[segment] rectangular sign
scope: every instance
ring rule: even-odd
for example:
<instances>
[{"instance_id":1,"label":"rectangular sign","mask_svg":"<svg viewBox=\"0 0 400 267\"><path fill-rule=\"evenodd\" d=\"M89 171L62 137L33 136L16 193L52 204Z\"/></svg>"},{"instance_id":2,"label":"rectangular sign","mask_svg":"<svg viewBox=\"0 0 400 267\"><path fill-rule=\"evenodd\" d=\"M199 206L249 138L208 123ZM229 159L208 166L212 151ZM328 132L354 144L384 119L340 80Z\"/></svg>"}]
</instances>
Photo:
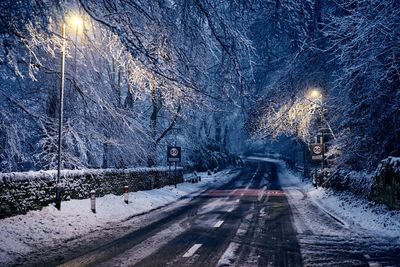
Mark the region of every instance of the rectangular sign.
<instances>
[{"instance_id":1,"label":"rectangular sign","mask_svg":"<svg viewBox=\"0 0 400 267\"><path fill-rule=\"evenodd\" d=\"M317 155L319 156L312 156L312 160L321 161L323 160L323 156L321 155Z\"/></svg>"},{"instance_id":2,"label":"rectangular sign","mask_svg":"<svg viewBox=\"0 0 400 267\"><path fill-rule=\"evenodd\" d=\"M181 162L181 147L175 146L168 146L167 149L167 160L169 163L174 162Z\"/></svg>"}]
</instances>

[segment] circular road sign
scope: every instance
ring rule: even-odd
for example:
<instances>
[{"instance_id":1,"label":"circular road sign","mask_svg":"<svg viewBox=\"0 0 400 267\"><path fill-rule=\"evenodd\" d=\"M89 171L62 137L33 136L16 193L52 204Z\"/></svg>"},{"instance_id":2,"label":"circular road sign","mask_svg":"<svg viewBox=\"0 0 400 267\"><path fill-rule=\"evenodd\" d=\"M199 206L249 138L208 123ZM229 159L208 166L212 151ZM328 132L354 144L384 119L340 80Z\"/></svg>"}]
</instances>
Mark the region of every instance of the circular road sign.
<instances>
[{"instance_id":1,"label":"circular road sign","mask_svg":"<svg viewBox=\"0 0 400 267\"><path fill-rule=\"evenodd\" d=\"M320 146L314 146L313 149L313 153L317 155L321 154L322 152L322 147Z\"/></svg>"},{"instance_id":2,"label":"circular road sign","mask_svg":"<svg viewBox=\"0 0 400 267\"><path fill-rule=\"evenodd\" d=\"M174 157L178 156L179 154L179 150L176 148L171 148L170 151L170 155Z\"/></svg>"}]
</instances>

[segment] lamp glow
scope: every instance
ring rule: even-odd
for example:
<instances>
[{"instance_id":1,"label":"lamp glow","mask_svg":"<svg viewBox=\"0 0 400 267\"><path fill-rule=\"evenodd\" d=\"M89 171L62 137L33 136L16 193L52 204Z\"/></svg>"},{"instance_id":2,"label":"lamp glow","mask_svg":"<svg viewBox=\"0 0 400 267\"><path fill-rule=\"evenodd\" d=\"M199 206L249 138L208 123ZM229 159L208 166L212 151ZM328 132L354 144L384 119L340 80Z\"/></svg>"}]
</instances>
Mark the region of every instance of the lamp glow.
<instances>
[{"instance_id":1,"label":"lamp glow","mask_svg":"<svg viewBox=\"0 0 400 267\"><path fill-rule=\"evenodd\" d=\"M78 30L79 29L82 27L83 23L83 21L81 17L77 15L72 15L69 20L69 22L70 26L71 26Z\"/></svg>"},{"instance_id":2,"label":"lamp glow","mask_svg":"<svg viewBox=\"0 0 400 267\"><path fill-rule=\"evenodd\" d=\"M311 98L316 99L320 98L321 96L321 94L319 90L315 89L313 89L312 91L311 89L310 96Z\"/></svg>"}]
</instances>

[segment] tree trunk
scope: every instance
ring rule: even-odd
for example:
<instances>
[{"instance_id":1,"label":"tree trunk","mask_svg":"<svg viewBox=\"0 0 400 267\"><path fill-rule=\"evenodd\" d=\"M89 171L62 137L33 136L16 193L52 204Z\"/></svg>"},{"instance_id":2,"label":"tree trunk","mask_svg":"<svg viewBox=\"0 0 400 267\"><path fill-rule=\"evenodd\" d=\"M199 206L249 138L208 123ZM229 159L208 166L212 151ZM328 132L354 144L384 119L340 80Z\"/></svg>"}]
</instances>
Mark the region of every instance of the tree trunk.
<instances>
[{"instance_id":1,"label":"tree trunk","mask_svg":"<svg viewBox=\"0 0 400 267\"><path fill-rule=\"evenodd\" d=\"M150 81L150 93L152 105L152 112L150 118L150 130L151 144L150 149L148 154L148 158L147 162L149 167L156 165L156 157L157 145L156 138L157 122L157 118L159 110L154 81L152 81L154 80Z\"/></svg>"}]
</instances>

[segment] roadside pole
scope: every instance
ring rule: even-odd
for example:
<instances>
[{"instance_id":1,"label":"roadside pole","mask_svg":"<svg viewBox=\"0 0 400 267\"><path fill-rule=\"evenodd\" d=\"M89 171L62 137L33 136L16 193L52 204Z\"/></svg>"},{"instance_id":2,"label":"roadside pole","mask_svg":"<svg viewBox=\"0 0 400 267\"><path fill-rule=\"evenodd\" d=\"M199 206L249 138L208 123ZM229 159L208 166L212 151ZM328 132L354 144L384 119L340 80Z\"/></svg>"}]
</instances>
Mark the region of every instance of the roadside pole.
<instances>
[{"instance_id":1,"label":"roadside pole","mask_svg":"<svg viewBox=\"0 0 400 267\"><path fill-rule=\"evenodd\" d=\"M177 164L175 161L175 171L174 180L175 188L177 188Z\"/></svg>"},{"instance_id":2,"label":"roadside pole","mask_svg":"<svg viewBox=\"0 0 400 267\"><path fill-rule=\"evenodd\" d=\"M129 201L128 198L129 187L128 186L124 186L124 201L127 205Z\"/></svg>"},{"instance_id":3,"label":"roadside pole","mask_svg":"<svg viewBox=\"0 0 400 267\"><path fill-rule=\"evenodd\" d=\"M324 170L325 152L325 144L324 135L324 108L322 96L321 97L321 143L323 148L322 159L321 167L322 169L322 182L324 182Z\"/></svg>"},{"instance_id":4,"label":"roadside pole","mask_svg":"<svg viewBox=\"0 0 400 267\"><path fill-rule=\"evenodd\" d=\"M171 163L173 163L175 164L174 177L174 185L176 189L177 187L177 163L180 162L181 162L181 147L174 145L176 146L168 146L167 149L167 161L169 165L169 178L170 180L171 168Z\"/></svg>"},{"instance_id":5,"label":"roadside pole","mask_svg":"<svg viewBox=\"0 0 400 267\"><path fill-rule=\"evenodd\" d=\"M168 162L168 168L169 166L168 175L168 183L172 182L171 181L171 164L172 163Z\"/></svg>"},{"instance_id":6,"label":"roadside pole","mask_svg":"<svg viewBox=\"0 0 400 267\"><path fill-rule=\"evenodd\" d=\"M93 213L96 213L96 194L95 190L91 190L90 194L91 204L91 209Z\"/></svg>"}]
</instances>

